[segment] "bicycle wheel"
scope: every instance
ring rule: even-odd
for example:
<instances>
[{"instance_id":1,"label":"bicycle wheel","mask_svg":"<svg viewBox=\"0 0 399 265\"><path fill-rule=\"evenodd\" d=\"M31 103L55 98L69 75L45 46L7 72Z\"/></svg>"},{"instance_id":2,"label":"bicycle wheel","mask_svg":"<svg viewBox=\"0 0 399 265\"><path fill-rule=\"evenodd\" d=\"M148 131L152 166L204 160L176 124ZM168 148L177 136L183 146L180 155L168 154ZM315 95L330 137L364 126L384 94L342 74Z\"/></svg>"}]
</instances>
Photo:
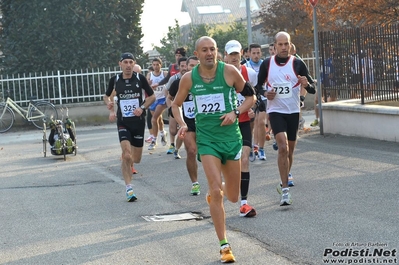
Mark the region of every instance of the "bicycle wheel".
<instances>
[{"instance_id":1,"label":"bicycle wheel","mask_svg":"<svg viewBox=\"0 0 399 265\"><path fill-rule=\"evenodd\" d=\"M44 101L39 101L34 103L34 107L31 108L28 114L28 118L33 124L33 125L39 129L43 129L43 120L44 118L47 126L52 118L54 120L58 119L58 113L55 107L52 103ZM44 115L44 117L40 117L42 112ZM30 118L32 117L38 117L36 118Z\"/></svg>"},{"instance_id":2,"label":"bicycle wheel","mask_svg":"<svg viewBox=\"0 0 399 265\"><path fill-rule=\"evenodd\" d=\"M2 133L8 131L13 125L15 119L15 115L11 108L10 108L5 104L0 104L0 133Z\"/></svg>"}]
</instances>

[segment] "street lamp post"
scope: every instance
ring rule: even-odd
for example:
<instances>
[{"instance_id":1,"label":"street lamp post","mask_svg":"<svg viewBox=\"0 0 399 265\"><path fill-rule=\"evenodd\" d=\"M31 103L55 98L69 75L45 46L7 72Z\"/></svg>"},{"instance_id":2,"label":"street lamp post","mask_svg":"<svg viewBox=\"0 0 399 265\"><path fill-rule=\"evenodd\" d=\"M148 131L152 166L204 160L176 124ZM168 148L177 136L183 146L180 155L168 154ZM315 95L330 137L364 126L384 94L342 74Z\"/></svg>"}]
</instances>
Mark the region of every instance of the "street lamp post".
<instances>
[{"instance_id":1,"label":"street lamp post","mask_svg":"<svg viewBox=\"0 0 399 265\"><path fill-rule=\"evenodd\" d=\"M251 17L250 4L250 0L246 0L246 8L247 24L248 41L248 48L252 41L252 32Z\"/></svg>"},{"instance_id":2,"label":"street lamp post","mask_svg":"<svg viewBox=\"0 0 399 265\"><path fill-rule=\"evenodd\" d=\"M316 67L316 80L317 80L316 84L317 88L318 104L318 108L320 123L319 121L320 133L322 135L324 135L323 123L322 104L322 99L321 86L320 82L321 82L320 76L319 55L318 34L316 7L318 0L309 0L309 1L313 8L313 19L314 35L314 39Z\"/></svg>"}]
</instances>

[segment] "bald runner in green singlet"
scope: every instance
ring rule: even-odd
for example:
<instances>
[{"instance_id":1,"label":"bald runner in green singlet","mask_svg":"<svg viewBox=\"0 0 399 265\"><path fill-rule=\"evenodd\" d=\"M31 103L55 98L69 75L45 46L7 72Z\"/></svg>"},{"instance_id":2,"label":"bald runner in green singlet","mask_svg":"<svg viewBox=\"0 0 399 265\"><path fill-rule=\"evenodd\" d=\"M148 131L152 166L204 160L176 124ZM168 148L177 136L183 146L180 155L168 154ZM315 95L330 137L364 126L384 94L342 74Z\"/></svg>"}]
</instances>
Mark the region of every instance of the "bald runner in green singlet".
<instances>
[{"instance_id":1,"label":"bald runner in green singlet","mask_svg":"<svg viewBox=\"0 0 399 265\"><path fill-rule=\"evenodd\" d=\"M239 114L249 110L255 102L254 90L252 86L246 82L236 67L216 60L218 51L216 43L211 37L203 36L196 41L194 55L198 57L200 64L183 76L180 82L179 89L172 104L172 110L175 118L180 127L178 135L183 138L188 129L184 121L179 108L181 107L189 92L193 95L195 105L196 135L198 150L198 157L202 164L208 183L209 191L206 197L217 236L221 247L220 252L222 262L234 262L235 258L228 243L226 236L225 214L223 202L223 195L232 202L237 202L239 197L241 176L240 177L241 167L240 160L242 144L242 139L237 118ZM238 107L236 91L240 92L245 98L244 102ZM222 174L224 178L225 185L222 185Z\"/></svg>"}]
</instances>

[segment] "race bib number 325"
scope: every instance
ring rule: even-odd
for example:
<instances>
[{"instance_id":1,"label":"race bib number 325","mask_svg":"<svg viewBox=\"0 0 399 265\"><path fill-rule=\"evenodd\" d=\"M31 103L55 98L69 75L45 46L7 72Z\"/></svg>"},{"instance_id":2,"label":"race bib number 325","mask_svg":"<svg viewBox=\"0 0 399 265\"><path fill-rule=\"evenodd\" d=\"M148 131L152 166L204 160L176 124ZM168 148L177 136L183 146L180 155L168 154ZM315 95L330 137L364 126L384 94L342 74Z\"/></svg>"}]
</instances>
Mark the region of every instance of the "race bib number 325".
<instances>
[{"instance_id":1,"label":"race bib number 325","mask_svg":"<svg viewBox=\"0 0 399 265\"><path fill-rule=\"evenodd\" d=\"M226 110L223 93L216 93L218 94L204 95L196 96L197 112L198 113L203 113L205 114L210 113L223 112Z\"/></svg>"},{"instance_id":2,"label":"race bib number 325","mask_svg":"<svg viewBox=\"0 0 399 265\"><path fill-rule=\"evenodd\" d=\"M134 116L133 111L139 107L139 100L136 98L137 99L120 100L120 105L122 116L123 117L132 117Z\"/></svg>"}]
</instances>

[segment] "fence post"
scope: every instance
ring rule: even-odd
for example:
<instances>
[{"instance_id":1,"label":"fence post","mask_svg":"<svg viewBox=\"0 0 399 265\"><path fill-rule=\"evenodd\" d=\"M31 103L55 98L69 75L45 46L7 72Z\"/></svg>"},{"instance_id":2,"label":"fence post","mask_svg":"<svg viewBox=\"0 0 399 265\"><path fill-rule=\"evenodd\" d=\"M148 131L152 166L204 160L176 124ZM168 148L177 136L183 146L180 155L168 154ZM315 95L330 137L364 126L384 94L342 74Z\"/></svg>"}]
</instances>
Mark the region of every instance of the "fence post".
<instances>
[{"instance_id":1,"label":"fence post","mask_svg":"<svg viewBox=\"0 0 399 265\"><path fill-rule=\"evenodd\" d=\"M361 104L364 105L364 98L365 94L364 93L363 74L367 74L365 73L363 73L363 69L362 61L363 61L362 57L361 38L360 28L356 28L356 44L358 52L357 61L358 59L358 65L360 77L360 84L361 100Z\"/></svg>"},{"instance_id":2,"label":"fence post","mask_svg":"<svg viewBox=\"0 0 399 265\"><path fill-rule=\"evenodd\" d=\"M61 81L60 70L57 71L58 76L58 80L59 94L59 104L62 105L62 96L61 85Z\"/></svg>"}]
</instances>

